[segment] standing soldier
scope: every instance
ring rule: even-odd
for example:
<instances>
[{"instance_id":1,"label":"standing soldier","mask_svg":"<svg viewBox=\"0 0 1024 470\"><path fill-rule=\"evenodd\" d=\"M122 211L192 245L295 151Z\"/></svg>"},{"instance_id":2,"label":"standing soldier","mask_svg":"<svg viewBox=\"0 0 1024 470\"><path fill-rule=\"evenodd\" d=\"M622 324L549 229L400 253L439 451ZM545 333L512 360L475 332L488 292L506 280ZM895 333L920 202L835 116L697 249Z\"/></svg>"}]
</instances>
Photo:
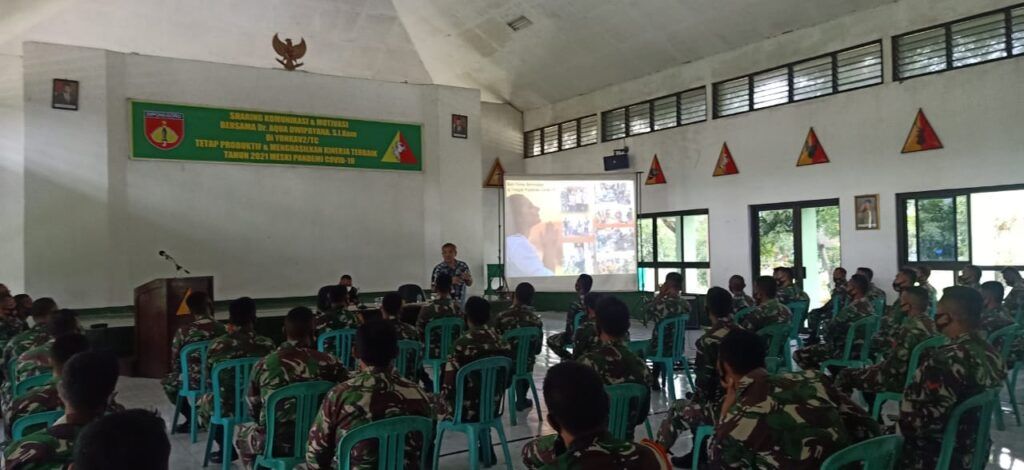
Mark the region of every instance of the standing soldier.
<instances>
[{"instance_id":1,"label":"standing soldier","mask_svg":"<svg viewBox=\"0 0 1024 470\"><path fill-rule=\"evenodd\" d=\"M495 328L500 336L514 329L530 327L537 328L542 332L543 322L532 306L534 291L532 284L523 282L516 286L513 303L511 309L501 313L497 316ZM520 380L516 385L516 400L515 407L517 411L522 411L533 406L532 400L528 399L529 383ZM527 370L532 373L536 357L541 351L541 345L540 336L531 344L530 353L527 358ZM509 345L514 356L519 346L513 342Z\"/></svg>"},{"instance_id":2,"label":"standing soldier","mask_svg":"<svg viewBox=\"0 0 1024 470\"><path fill-rule=\"evenodd\" d=\"M162 381L163 388L168 399L172 404L176 403L181 385L182 365L180 361L180 350L186 345L197 342L210 340L226 333L226 328L214 319L214 310L213 301L206 292L194 292L184 300L192 316L192 321L180 327L175 334L171 346L171 370ZM204 366L201 362L199 353L189 356L187 367L190 383L197 384L201 381L201 373ZM186 419L173 432L188 432L190 425L191 408L187 400L183 400L181 410Z\"/></svg>"},{"instance_id":3,"label":"standing soldier","mask_svg":"<svg viewBox=\"0 0 1024 470\"><path fill-rule=\"evenodd\" d=\"M787 304L794 301L807 301L809 298L806 293L801 290L794 282L794 272L792 268L786 267L779 267L774 270L773 276L778 286L777 297L780 303Z\"/></svg>"},{"instance_id":4,"label":"standing soldier","mask_svg":"<svg viewBox=\"0 0 1024 470\"><path fill-rule=\"evenodd\" d=\"M949 344L937 348L925 357L905 391L900 406L899 428L904 440L900 468L909 469L931 469L936 467L946 425L952 411L957 405L984 391L1001 387L1006 376L1005 365L997 351L980 336L979 326L981 321L982 299L977 290L967 287L955 286L946 289L938 305L935 320L936 328L950 340ZM962 416L949 468L968 469L980 429L978 413L969 413ZM981 452L987 457L989 450L989 442L985 442Z\"/></svg>"},{"instance_id":5,"label":"standing soldier","mask_svg":"<svg viewBox=\"0 0 1024 470\"><path fill-rule=\"evenodd\" d=\"M424 352L424 356L436 357L440 355L441 339L440 330L434 330L429 341L426 335L426 327L431 320L453 317L461 318L464 316L459 304L450 297L452 277L444 273L439 273L434 280L434 287L437 298L421 308L416 321L416 326L421 336L421 341L425 344L430 343L430 350ZM425 389L433 391L433 382L425 370L421 370L420 379Z\"/></svg>"},{"instance_id":6,"label":"standing soldier","mask_svg":"<svg viewBox=\"0 0 1024 470\"><path fill-rule=\"evenodd\" d=\"M645 350L645 355L655 355L660 341L664 341L665 351L672 350L674 338L674 326L665 327L664 334L668 337L663 340L659 337L659 330L658 326L661 321L689 313L690 305L681 297L682 281L682 275L676 271L667 274L658 294L651 302L644 306L642 313L642 321L645 326L649 323L653 324L652 336ZM652 389L659 389L659 378L662 374L662 366L659 362L653 365L654 380L652 384Z\"/></svg>"},{"instance_id":7,"label":"standing soldier","mask_svg":"<svg viewBox=\"0 0 1024 470\"><path fill-rule=\"evenodd\" d=\"M581 274L577 279L575 285L575 291L577 295L577 299L570 306L567 312L565 330L548 337L547 342L549 348L557 355L563 359L567 359L571 357L572 353L570 353L567 347L572 344L575 336L574 325L574 320L577 313L585 312L584 299L587 294L591 291L593 280L591 276L587 274Z\"/></svg>"},{"instance_id":8,"label":"standing soldier","mask_svg":"<svg viewBox=\"0 0 1024 470\"><path fill-rule=\"evenodd\" d=\"M754 298L758 306L752 310L738 321L739 326L754 332L768 326L780 323L789 323L793 315L788 308L777 300L777 284L774 278L767 276L760 276L755 280L754 289Z\"/></svg>"},{"instance_id":9,"label":"standing soldier","mask_svg":"<svg viewBox=\"0 0 1024 470\"><path fill-rule=\"evenodd\" d=\"M860 275L854 275L848 283L848 292L853 301L824 326L823 342L808 346L793 352L793 358L802 370L818 370L822 362L831 359L841 359L844 352L847 332L854 322L873 315L872 306L865 296L869 285L867 279ZM865 340L864 334L861 330L855 337L852 353L854 359L858 357Z\"/></svg>"}]
</instances>

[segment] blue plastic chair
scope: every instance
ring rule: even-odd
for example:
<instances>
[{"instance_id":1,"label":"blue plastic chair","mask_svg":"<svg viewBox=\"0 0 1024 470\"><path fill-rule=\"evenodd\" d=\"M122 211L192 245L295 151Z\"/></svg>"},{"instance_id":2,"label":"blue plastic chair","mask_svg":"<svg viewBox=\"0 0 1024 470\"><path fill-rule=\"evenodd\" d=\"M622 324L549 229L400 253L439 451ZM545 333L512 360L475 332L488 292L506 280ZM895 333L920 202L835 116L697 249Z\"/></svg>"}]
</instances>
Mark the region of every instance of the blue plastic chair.
<instances>
[{"instance_id":1,"label":"blue plastic chair","mask_svg":"<svg viewBox=\"0 0 1024 470\"><path fill-rule=\"evenodd\" d=\"M446 317L432 320L426 324L424 331L425 346L423 363L431 367L434 375L433 386L433 394L440 394L442 365L446 362L454 344L454 339L461 335L465 327L464 319L457 317ZM434 330L439 330L439 353L437 357L431 356L433 334Z\"/></svg>"},{"instance_id":2,"label":"blue plastic chair","mask_svg":"<svg viewBox=\"0 0 1024 470\"><path fill-rule=\"evenodd\" d=\"M632 383L623 383L605 386L605 390L609 398L609 432L617 439L632 440L635 426L639 424L642 415L648 437L653 440L653 435L648 416L650 409L650 391L648 387L640 384Z\"/></svg>"},{"instance_id":3,"label":"blue plastic chair","mask_svg":"<svg viewBox=\"0 0 1024 470\"><path fill-rule=\"evenodd\" d=\"M1011 324L994 332L987 338L988 342L994 346L999 343L999 351L1004 363L1011 367L1010 358L1014 345L1023 332L1020 326L1015 324ZM1017 425L1021 426L1021 419L1018 404L1015 395L1015 391L1011 384L1011 376L1013 376L1013 386L1016 382L1016 365L1012 364L1014 370L1007 377L1004 381ZM996 426L999 431L1005 430L1002 407L996 392L996 405L994 411L996 414Z\"/></svg>"},{"instance_id":4,"label":"blue plastic chair","mask_svg":"<svg viewBox=\"0 0 1024 470\"><path fill-rule=\"evenodd\" d=\"M47 372L42 374L30 377L16 383L13 388L13 397L18 398L26 394L31 390L46 385L52 378L52 373Z\"/></svg>"},{"instance_id":5,"label":"blue plastic chair","mask_svg":"<svg viewBox=\"0 0 1024 470\"><path fill-rule=\"evenodd\" d=\"M745 307L734 313L733 319L736 324L739 324L741 320L756 307Z\"/></svg>"},{"instance_id":6,"label":"blue plastic chair","mask_svg":"<svg viewBox=\"0 0 1024 470\"><path fill-rule=\"evenodd\" d=\"M699 467L700 454L704 449L703 441L714 434L714 427L710 425L700 425L695 432L695 437L692 452L692 469L698 469Z\"/></svg>"},{"instance_id":7,"label":"blue plastic chair","mask_svg":"<svg viewBox=\"0 0 1024 470\"><path fill-rule=\"evenodd\" d=\"M783 351L783 355L787 368L793 371L792 351L789 343L794 340L799 348L803 348L803 342L799 334L809 309L809 300L797 300L786 304L792 315L790 332Z\"/></svg>"},{"instance_id":8,"label":"blue plastic chair","mask_svg":"<svg viewBox=\"0 0 1024 470\"><path fill-rule=\"evenodd\" d=\"M990 427L992 414L998 394L997 390L988 390L966 400L954 408L948 420L943 434L942 445L936 470L949 470L953 451L955 447L957 434L961 419L967 411L978 408L980 412L979 419L979 425L976 431L972 433L975 440L975 445L971 460L971 470L980 470L984 467L989 455L988 449L991 431Z\"/></svg>"},{"instance_id":9,"label":"blue plastic chair","mask_svg":"<svg viewBox=\"0 0 1024 470\"><path fill-rule=\"evenodd\" d=\"M542 331L535 327L524 327L510 330L503 334L503 339L515 347L514 354L514 371L511 384L508 391L509 418L512 425L517 425L517 413L511 409L518 402L517 391L515 385L521 381L527 381L531 390L539 422L544 422L540 406L540 401L531 370L527 367L531 358L534 357L532 345L541 341Z\"/></svg>"},{"instance_id":10,"label":"blue plastic chair","mask_svg":"<svg viewBox=\"0 0 1024 470\"><path fill-rule=\"evenodd\" d=\"M851 464L862 463L863 467L852 467L867 470L889 470L894 469L901 456L904 437L895 434L875 437L847 447L833 454L821 464L820 470L839 470Z\"/></svg>"},{"instance_id":11,"label":"blue plastic chair","mask_svg":"<svg viewBox=\"0 0 1024 470\"><path fill-rule=\"evenodd\" d=\"M903 390L912 382L915 373L919 365L921 355L927 350L936 348L945 344L949 341L945 336L937 335L920 342L912 349L908 364L907 373ZM890 392L880 392L876 394L872 409L872 417L877 420L880 416L881 408L885 402L890 401L900 402L902 399L902 393Z\"/></svg>"},{"instance_id":12,"label":"blue plastic chair","mask_svg":"<svg viewBox=\"0 0 1024 470\"><path fill-rule=\"evenodd\" d=\"M873 309L875 315L880 316L884 315L886 310L886 299L883 297L877 297L872 301Z\"/></svg>"},{"instance_id":13,"label":"blue plastic chair","mask_svg":"<svg viewBox=\"0 0 1024 470\"><path fill-rule=\"evenodd\" d=\"M231 466L231 460L228 456L232 449L234 425L251 421L250 410L245 398L253 367L261 359L257 357L248 357L222 361L213 367L211 374L211 389L213 396L213 408L203 464L204 468L208 465L215 433L214 427L220 426L222 430L222 470L229 470ZM221 394L222 375L227 375L226 380L230 380L233 384L234 390L232 411L224 410L224 398Z\"/></svg>"},{"instance_id":14,"label":"blue plastic chair","mask_svg":"<svg viewBox=\"0 0 1024 470\"><path fill-rule=\"evenodd\" d=\"M266 436L264 453L256 458L254 468L267 468L275 470L290 470L300 463L304 462L310 428L324 397L335 384L325 381L311 381L292 384L274 391L268 396L266 404ZM283 402L294 401L295 416L292 440L292 455L280 456L274 456L274 444L277 433L278 420L277 415L283 407Z\"/></svg>"},{"instance_id":15,"label":"blue plastic chair","mask_svg":"<svg viewBox=\"0 0 1024 470\"><path fill-rule=\"evenodd\" d=\"M586 311L582 311L574 314L573 321L573 333L578 330L581 324L586 316Z\"/></svg>"},{"instance_id":16,"label":"blue plastic chair","mask_svg":"<svg viewBox=\"0 0 1024 470\"><path fill-rule=\"evenodd\" d=\"M494 428L498 435L508 470L513 468L507 440L501 420L503 408L500 403L495 407L492 397L503 397L503 390L498 389L499 379L506 385L513 369L512 361L505 357L489 357L474 361L460 368L456 376L456 394L454 402L454 416L452 420L444 420L438 423L434 445L433 468L439 469L439 459L444 434L447 430L466 434L467 438L470 467L475 470L483 457L485 468L494 464L490 461L490 453L486 451L483 456L478 455L480 448L490 448L490 429ZM479 408L477 414L478 421L468 423L463 416L465 386L470 374L477 374L479 387Z\"/></svg>"},{"instance_id":17,"label":"blue plastic chair","mask_svg":"<svg viewBox=\"0 0 1024 470\"><path fill-rule=\"evenodd\" d=\"M676 396L674 382L674 365L677 361L682 363L690 389L695 390L689 363L684 354L685 332L685 325L689 316L684 314L661 320L656 327L659 340L653 355L648 355L645 359L657 364L661 364L665 387L668 391L670 401L674 401ZM673 329L671 350L666 344L666 331L670 325Z\"/></svg>"},{"instance_id":18,"label":"blue plastic chair","mask_svg":"<svg viewBox=\"0 0 1024 470\"><path fill-rule=\"evenodd\" d=\"M23 417L15 421L12 428L12 440L22 439L28 432L29 428L34 428L38 427L42 429L50 426L64 415L64 410L51 411L31 414Z\"/></svg>"},{"instance_id":19,"label":"blue plastic chair","mask_svg":"<svg viewBox=\"0 0 1024 470\"><path fill-rule=\"evenodd\" d=\"M863 367L871 363L868 359L870 351L870 339L872 335L872 329L877 323L879 317L870 315L852 323L849 327L846 335L842 359L830 359L822 362L821 367L821 372L826 373L830 366L853 368ZM859 355L860 359L853 359L853 348L856 338L857 331L863 331L864 341Z\"/></svg>"},{"instance_id":20,"label":"blue plastic chair","mask_svg":"<svg viewBox=\"0 0 1024 470\"><path fill-rule=\"evenodd\" d=\"M192 342L182 347L179 354L182 371L181 376L181 387L178 393L171 429L172 435L176 427L183 400L187 400L190 405L190 438L192 443L196 443L198 426L197 413L197 399L208 390L207 354L211 341ZM201 373L199 384L191 383L189 375L189 361L191 354L198 354Z\"/></svg>"},{"instance_id":21,"label":"blue plastic chair","mask_svg":"<svg viewBox=\"0 0 1024 470\"><path fill-rule=\"evenodd\" d=\"M400 376L412 380L417 380L417 375L422 368L423 352L424 345L419 341L407 340L398 340L398 347L399 351L396 360L396 370Z\"/></svg>"},{"instance_id":22,"label":"blue plastic chair","mask_svg":"<svg viewBox=\"0 0 1024 470\"><path fill-rule=\"evenodd\" d=\"M791 329L789 324L784 323L779 323L767 326L757 331L756 334L761 337L767 339L768 347L766 357L778 359L773 361L774 367L767 370L771 373L776 374L788 355L784 352L789 349L789 334Z\"/></svg>"},{"instance_id":23,"label":"blue plastic chair","mask_svg":"<svg viewBox=\"0 0 1024 470\"><path fill-rule=\"evenodd\" d=\"M377 470L401 470L405 469L406 436L411 433L418 433L422 435L422 443L419 468L426 469L429 456L429 444L433 441L434 427L434 421L428 418L420 416L398 416L368 423L346 432L345 436L337 444L336 459L341 470L351 470L351 461L350 457L352 450L358 443L369 440L376 440L378 444L377 451Z\"/></svg>"},{"instance_id":24,"label":"blue plastic chair","mask_svg":"<svg viewBox=\"0 0 1024 470\"><path fill-rule=\"evenodd\" d=\"M336 330L331 330L320 334L317 339L317 349L321 352L326 352L337 357L348 370L352 370L355 365L355 359L352 353L352 346L356 331L355 329L340 329ZM329 346L332 350L327 350Z\"/></svg>"}]
</instances>

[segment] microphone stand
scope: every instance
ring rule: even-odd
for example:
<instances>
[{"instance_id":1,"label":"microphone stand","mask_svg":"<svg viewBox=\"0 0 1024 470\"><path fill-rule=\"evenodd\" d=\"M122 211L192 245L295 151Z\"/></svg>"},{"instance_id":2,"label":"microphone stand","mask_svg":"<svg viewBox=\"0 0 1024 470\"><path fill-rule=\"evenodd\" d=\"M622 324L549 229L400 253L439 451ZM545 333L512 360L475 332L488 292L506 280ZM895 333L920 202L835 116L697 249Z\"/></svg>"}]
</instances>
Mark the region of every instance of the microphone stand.
<instances>
[{"instance_id":1,"label":"microphone stand","mask_svg":"<svg viewBox=\"0 0 1024 470\"><path fill-rule=\"evenodd\" d=\"M175 269L175 277L179 277L181 272L189 275L192 273L182 266L169 254L165 252L161 251L161 256L166 260L170 262L174 265Z\"/></svg>"}]
</instances>

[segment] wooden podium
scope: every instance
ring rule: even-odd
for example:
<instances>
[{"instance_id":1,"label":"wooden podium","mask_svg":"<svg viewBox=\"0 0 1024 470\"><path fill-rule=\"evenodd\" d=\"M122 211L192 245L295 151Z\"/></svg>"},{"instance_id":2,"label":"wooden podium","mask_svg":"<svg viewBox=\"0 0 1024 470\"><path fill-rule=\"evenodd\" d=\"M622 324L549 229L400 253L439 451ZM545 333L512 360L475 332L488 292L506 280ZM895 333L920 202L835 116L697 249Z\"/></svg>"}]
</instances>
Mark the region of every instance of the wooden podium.
<instances>
[{"instance_id":1,"label":"wooden podium","mask_svg":"<svg viewBox=\"0 0 1024 470\"><path fill-rule=\"evenodd\" d=\"M177 327L183 319L192 320L184 303L188 294L195 292L206 292L213 297L213 276L198 277L155 279L134 289L135 349L135 376L154 378L162 378L168 373L170 365L170 346Z\"/></svg>"}]
</instances>

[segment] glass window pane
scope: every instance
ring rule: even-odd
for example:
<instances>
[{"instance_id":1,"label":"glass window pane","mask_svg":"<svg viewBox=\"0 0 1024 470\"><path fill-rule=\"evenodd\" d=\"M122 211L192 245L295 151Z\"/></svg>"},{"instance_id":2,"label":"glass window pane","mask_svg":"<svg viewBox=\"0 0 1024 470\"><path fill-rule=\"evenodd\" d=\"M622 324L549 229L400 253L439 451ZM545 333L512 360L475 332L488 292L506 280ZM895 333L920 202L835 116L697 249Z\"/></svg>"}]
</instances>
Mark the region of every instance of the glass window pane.
<instances>
[{"instance_id":1,"label":"glass window pane","mask_svg":"<svg viewBox=\"0 0 1024 470\"><path fill-rule=\"evenodd\" d=\"M688 215L683 217L683 261L688 262L709 262L708 243L708 214L702 214L700 215Z\"/></svg>"},{"instance_id":2,"label":"glass window pane","mask_svg":"<svg viewBox=\"0 0 1024 470\"><path fill-rule=\"evenodd\" d=\"M597 143L597 136L598 120L597 115L593 115L579 119L579 146L582 146Z\"/></svg>"},{"instance_id":3,"label":"glass window pane","mask_svg":"<svg viewBox=\"0 0 1024 470\"><path fill-rule=\"evenodd\" d=\"M1015 55L1020 54L1024 54L1024 7L1011 10L1012 46L1012 53Z\"/></svg>"},{"instance_id":4,"label":"glass window pane","mask_svg":"<svg viewBox=\"0 0 1024 470\"><path fill-rule=\"evenodd\" d=\"M621 108L603 113L602 119L603 123L603 140L611 140L625 137L626 133L625 112L625 108Z\"/></svg>"},{"instance_id":5,"label":"glass window pane","mask_svg":"<svg viewBox=\"0 0 1024 470\"><path fill-rule=\"evenodd\" d=\"M832 280L832 271L839 266L841 262L839 212L839 206L801 208L801 223L802 261L806 276L803 280L803 289L810 297L811 305L823 305L831 295L829 285Z\"/></svg>"},{"instance_id":6,"label":"glass window pane","mask_svg":"<svg viewBox=\"0 0 1024 470\"><path fill-rule=\"evenodd\" d=\"M1024 190L976 193L970 195L970 204L971 233L979 240L984 240L984 243L975 243L972 248L973 252L970 258L973 264L987 266L1024 265Z\"/></svg>"},{"instance_id":7,"label":"glass window pane","mask_svg":"<svg viewBox=\"0 0 1024 470\"><path fill-rule=\"evenodd\" d=\"M678 262L682 261L681 247L679 238L680 220L679 216L673 217L660 217L656 219L657 241L657 262Z\"/></svg>"},{"instance_id":8,"label":"glass window pane","mask_svg":"<svg viewBox=\"0 0 1024 470\"><path fill-rule=\"evenodd\" d=\"M706 93L704 87L684 93L679 96L680 104L680 125L684 125L689 123L698 122L706 120Z\"/></svg>"},{"instance_id":9,"label":"glass window pane","mask_svg":"<svg viewBox=\"0 0 1024 470\"><path fill-rule=\"evenodd\" d=\"M957 244L956 235L956 218L953 198L931 198L918 200L918 209L917 214L919 230L918 236L920 244L918 248L919 261L955 261Z\"/></svg>"},{"instance_id":10,"label":"glass window pane","mask_svg":"<svg viewBox=\"0 0 1024 470\"><path fill-rule=\"evenodd\" d=\"M842 91L882 83L882 52L880 42L837 54L836 60L837 90Z\"/></svg>"},{"instance_id":11,"label":"glass window pane","mask_svg":"<svg viewBox=\"0 0 1024 470\"><path fill-rule=\"evenodd\" d=\"M554 152L559 150L559 142L558 125L550 126L543 129L543 137L544 141L543 148L544 153Z\"/></svg>"},{"instance_id":12,"label":"glass window pane","mask_svg":"<svg viewBox=\"0 0 1024 470\"><path fill-rule=\"evenodd\" d=\"M719 83L714 86L715 94L714 106L718 116L726 116L743 112L750 110L749 105L750 91L748 77L742 77L737 79L725 82Z\"/></svg>"},{"instance_id":13,"label":"glass window pane","mask_svg":"<svg viewBox=\"0 0 1024 470\"><path fill-rule=\"evenodd\" d=\"M653 231L653 219L649 218L643 218L638 220L638 226L640 241L639 262L654 262Z\"/></svg>"},{"instance_id":14,"label":"glass window pane","mask_svg":"<svg viewBox=\"0 0 1024 470\"><path fill-rule=\"evenodd\" d=\"M645 133L651 131L650 110L650 103L648 102L638 104L628 107L628 117L629 123L628 127L629 135L633 135Z\"/></svg>"},{"instance_id":15,"label":"glass window pane","mask_svg":"<svg viewBox=\"0 0 1024 470\"><path fill-rule=\"evenodd\" d=\"M929 278L929 282L936 290L936 294L939 299L941 299L944 288L955 286L955 271L949 270L933 270Z\"/></svg>"},{"instance_id":16,"label":"glass window pane","mask_svg":"<svg viewBox=\"0 0 1024 470\"><path fill-rule=\"evenodd\" d=\"M944 28L940 27L896 38L895 45L896 66L900 78L906 78L914 76L943 70L947 69L946 56L947 47Z\"/></svg>"},{"instance_id":17,"label":"glass window pane","mask_svg":"<svg viewBox=\"0 0 1024 470\"><path fill-rule=\"evenodd\" d=\"M968 217L968 208L967 195L956 196L956 216L957 238L957 261L963 261L970 262L970 229Z\"/></svg>"},{"instance_id":18,"label":"glass window pane","mask_svg":"<svg viewBox=\"0 0 1024 470\"><path fill-rule=\"evenodd\" d=\"M677 102L678 94L673 96L665 97L654 101L654 129L656 130L674 127L677 125L678 106Z\"/></svg>"},{"instance_id":19,"label":"glass window pane","mask_svg":"<svg viewBox=\"0 0 1024 470\"><path fill-rule=\"evenodd\" d=\"M577 146L577 121L572 121L561 124L561 149L570 149Z\"/></svg>"},{"instance_id":20,"label":"glass window pane","mask_svg":"<svg viewBox=\"0 0 1024 470\"><path fill-rule=\"evenodd\" d=\"M906 200L906 223L907 231L906 235L907 247L908 261L913 262L918 261L918 257L916 207L916 200L912 199Z\"/></svg>"},{"instance_id":21,"label":"glass window pane","mask_svg":"<svg viewBox=\"0 0 1024 470\"><path fill-rule=\"evenodd\" d=\"M793 225L794 221L794 211L790 209L781 209L779 210L764 210L758 212L759 232L758 237L760 256L759 265L760 275L771 275L775 266L794 266L795 260Z\"/></svg>"},{"instance_id":22,"label":"glass window pane","mask_svg":"<svg viewBox=\"0 0 1024 470\"><path fill-rule=\"evenodd\" d=\"M1006 57L1006 41L1005 16L1003 12L993 14L951 25L953 66L958 67L1000 58Z\"/></svg>"},{"instance_id":23,"label":"glass window pane","mask_svg":"<svg viewBox=\"0 0 1024 470\"><path fill-rule=\"evenodd\" d=\"M703 268L686 268L684 275L685 293L692 294L697 294L701 295L706 294L710 286L710 270Z\"/></svg>"},{"instance_id":24,"label":"glass window pane","mask_svg":"<svg viewBox=\"0 0 1024 470\"><path fill-rule=\"evenodd\" d=\"M664 284L666 276L670 273L680 273L680 268L657 268L658 282L658 287Z\"/></svg>"},{"instance_id":25,"label":"glass window pane","mask_svg":"<svg viewBox=\"0 0 1024 470\"><path fill-rule=\"evenodd\" d=\"M526 133L526 137L524 141L525 149L526 156L534 156L542 154L541 143L541 132L539 129L532 131Z\"/></svg>"},{"instance_id":26,"label":"glass window pane","mask_svg":"<svg viewBox=\"0 0 1024 470\"><path fill-rule=\"evenodd\" d=\"M655 268L638 268L638 284L640 291L650 292L654 292L657 290L655 274Z\"/></svg>"},{"instance_id":27,"label":"glass window pane","mask_svg":"<svg viewBox=\"0 0 1024 470\"><path fill-rule=\"evenodd\" d=\"M789 93L788 68L781 68L759 74L753 76L754 92L754 108L759 109L789 102Z\"/></svg>"},{"instance_id":28,"label":"glass window pane","mask_svg":"<svg viewBox=\"0 0 1024 470\"><path fill-rule=\"evenodd\" d=\"M832 64L831 57L824 57L803 62L793 66L793 92L795 101L830 94L832 91Z\"/></svg>"}]
</instances>

